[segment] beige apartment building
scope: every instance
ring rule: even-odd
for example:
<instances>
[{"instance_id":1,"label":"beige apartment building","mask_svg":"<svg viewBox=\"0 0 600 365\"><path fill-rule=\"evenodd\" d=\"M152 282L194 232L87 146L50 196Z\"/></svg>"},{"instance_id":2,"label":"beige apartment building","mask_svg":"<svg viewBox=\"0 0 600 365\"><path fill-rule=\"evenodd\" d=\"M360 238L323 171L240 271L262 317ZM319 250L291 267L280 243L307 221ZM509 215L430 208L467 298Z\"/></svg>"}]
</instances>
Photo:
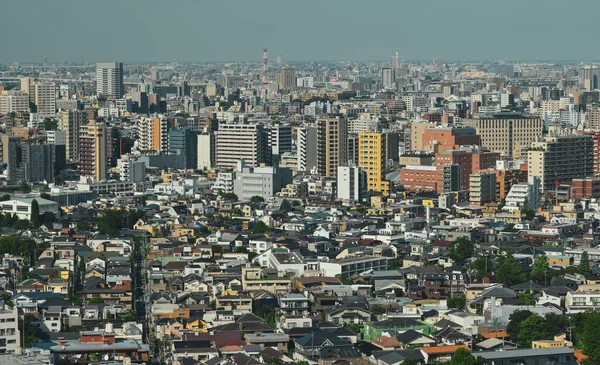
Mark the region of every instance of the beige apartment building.
<instances>
[{"instance_id":1,"label":"beige apartment building","mask_svg":"<svg viewBox=\"0 0 600 365\"><path fill-rule=\"evenodd\" d=\"M492 151L501 153L504 157L517 158L522 156L526 150L536 141L543 136L543 121L540 117L529 116L518 113L499 113L490 115L477 115L473 118L464 120L464 125L475 128L477 134L481 136L482 145Z\"/></svg>"},{"instance_id":2,"label":"beige apartment building","mask_svg":"<svg viewBox=\"0 0 600 365\"><path fill-rule=\"evenodd\" d=\"M316 121L317 156L316 166L317 174L323 176L337 178L337 170L338 166L345 166L347 163L347 126L345 118L332 118L320 119Z\"/></svg>"}]
</instances>

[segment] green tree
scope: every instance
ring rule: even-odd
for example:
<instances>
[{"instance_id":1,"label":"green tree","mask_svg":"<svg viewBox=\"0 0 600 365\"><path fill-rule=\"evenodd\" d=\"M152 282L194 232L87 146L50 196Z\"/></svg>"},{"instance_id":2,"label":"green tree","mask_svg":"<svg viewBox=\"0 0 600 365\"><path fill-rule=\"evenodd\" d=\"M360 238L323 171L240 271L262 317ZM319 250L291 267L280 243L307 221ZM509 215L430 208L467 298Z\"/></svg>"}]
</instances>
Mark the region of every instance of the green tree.
<instances>
[{"instance_id":1,"label":"green tree","mask_svg":"<svg viewBox=\"0 0 600 365\"><path fill-rule=\"evenodd\" d=\"M51 198L50 194L46 193L47 192L43 192L40 194L40 198L48 200L51 200Z\"/></svg>"},{"instance_id":2,"label":"green tree","mask_svg":"<svg viewBox=\"0 0 600 365\"><path fill-rule=\"evenodd\" d=\"M31 214L30 221L32 225L32 227L37 228L41 225L40 218L40 216L39 205L36 199L33 199L31 205Z\"/></svg>"},{"instance_id":3,"label":"green tree","mask_svg":"<svg viewBox=\"0 0 600 365\"><path fill-rule=\"evenodd\" d=\"M104 303L104 299L98 295L96 295L89 300L89 304L100 304Z\"/></svg>"},{"instance_id":4,"label":"green tree","mask_svg":"<svg viewBox=\"0 0 600 365\"><path fill-rule=\"evenodd\" d=\"M0 197L0 201L5 201L10 200L10 196L11 195L5 194Z\"/></svg>"},{"instance_id":5,"label":"green tree","mask_svg":"<svg viewBox=\"0 0 600 365\"><path fill-rule=\"evenodd\" d=\"M549 269L549 266L546 254L540 254L535 260L532 266L531 275L531 279L536 282L541 283L545 283Z\"/></svg>"},{"instance_id":6,"label":"green tree","mask_svg":"<svg viewBox=\"0 0 600 365\"><path fill-rule=\"evenodd\" d=\"M269 231L271 229L262 221L258 221L254 226L251 231L254 234L263 234Z\"/></svg>"},{"instance_id":7,"label":"green tree","mask_svg":"<svg viewBox=\"0 0 600 365\"><path fill-rule=\"evenodd\" d=\"M36 325L32 324L38 320L31 314L25 314L22 319L20 316L18 321L20 330L24 331L20 339L22 347L31 347L32 343L35 342L40 341L40 329Z\"/></svg>"},{"instance_id":8,"label":"green tree","mask_svg":"<svg viewBox=\"0 0 600 365\"><path fill-rule=\"evenodd\" d=\"M450 248L450 257L455 261L461 264L465 262L467 259L472 257L474 253L474 245L466 237L460 237L451 243Z\"/></svg>"},{"instance_id":9,"label":"green tree","mask_svg":"<svg viewBox=\"0 0 600 365\"><path fill-rule=\"evenodd\" d=\"M220 245L216 244L211 246L212 255L215 256L215 254L219 254L216 256L218 256L223 253L223 249Z\"/></svg>"},{"instance_id":10,"label":"green tree","mask_svg":"<svg viewBox=\"0 0 600 365\"><path fill-rule=\"evenodd\" d=\"M588 252L583 250L578 268L578 271L583 275L587 277L588 276L592 274L591 269L589 265L590 262Z\"/></svg>"},{"instance_id":11,"label":"green tree","mask_svg":"<svg viewBox=\"0 0 600 365\"><path fill-rule=\"evenodd\" d=\"M29 184L25 181L21 181L21 183L19 185L19 190L23 192L23 193L27 193L31 192L31 188Z\"/></svg>"},{"instance_id":12,"label":"green tree","mask_svg":"<svg viewBox=\"0 0 600 365\"><path fill-rule=\"evenodd\" d=\"M484 359L480 357L477 358L470 353L467 349L463 348L459 348L459 349L455 351L450 360L447 364L454 365L481 365L485 363Z\"/></svg>"},{"instance_id":13,"label":"green tree","mask_svg":"<svg viewBox=\"0 0 600 365\"><path fill-rule=\"evenodd\" d=\"M456 297L448 299L447 304L449 308L459 309L463 309L464 308L466 304L466 300L465 296L459 296L461 297Z\"/></svg>"},{"instance_id":14,"label":"green tree","mask_svg":"<svg viewBox=\"0 0 600 365\"><path fill-rule=\"evenodd\" d=\"M281 210L287 212L291 211L292 210L292 206L290 202L286 199L284 199L281 205Z\"/></svg>"},{"instance_id":15,"label":"green tree","mask_svg":"<svg viewBox=\"0 0 600 365\"><path fill-rule=\"evenodd\" d=\"M130 322L135 321L135 317L131 311L132 310L124 310L119 313L119 318L124 322Z\"/></svg>"},{"instance_id":16,"label":"green tree","mask_svg":"<svg viewBox=\"0 0 600 365\"><path fill-rule=\"evenodd\" d=\"M405 359L405 361L404 359L400 365L419 365L419 362L415 361L417 360L409 359Z\"/></svg>"},{"instance_id":17,"label":"green tree","mask_svg":"<svg viewBox=\"0 0 600 365\"><path fill-rule=\"evenodd\" d=\"M512 313L509 317L509 322L507 326L506 331L509 335L513 341L516 341L520 328L521 323L531 316L535 314L528 310L517 310Z\"/></svg>"},{"instance_id":18,"label":"green tree","mask_svg":"<svg viewBox=\"0 0 600 365\"><path fill-rule=\"evenodd\" d=\"M526 276L522 269L514 258L513 254L509 249L496 257L496 272L495 276L496 282L503 284L507 286L511 286L526 281Z\"/></svg>"},{"instance_id":19,"label":"green tree","mask_svg":"<svg viewBox=\"0 0 600 365\"><path fill-rule=\"evenodd\" d=\"M267 357L263 359L263 361L264 363L270 365L278 365L283 363L283 361L281 358L277 357Z\"/></svg>"},{"instance_id":20,"label":"green tree","mask_svg":"<svg viewBox=\"0 0 600 365\"><path fill-rule=\"evenodd\" d=\"M536 340L549 339L550 335L546 330L546 324L544 318L538 315L532 315L522 322L520 326L520 330L517 336L517 343L522 347L531 348L531 342Z\"/></svg>"},{"instance_id":21,"label":"green tree","mask_svg":"<svg viewBox=\"0 0 600 365\"><path fill-rule=\"evenodd\" d=\"M90 223L86 222L81 222L77 223L77 227L76 225L78 231L89 231L91 227Z\"/></svg>"},{"instance_id":22,"label":"green tree","mask_svg":"<svg viewBox=\"0 0 600 365\"><path fill-rule=\"evenodd\" d=\"M45 130L50 131L57 130L58 126L58 122L56 119L46 118L44 120L44 126Z\"/></svg>"},{"instance_id":23,"label":"green tree","mask_svg":"<svg viewBox=\"0 0 600 365\"><path fill-rule=\"evenodd\" d=\"M588 312L575 316L571 324L580 325L580 327L574 327L577 332L576 338L578 341L577 346L583 350L584 354L590 357L590 363L595 364L600 363L600 312Z\"/></svg>"},{"instance_id":24,"label":"green tree","mask_svg":"<svg viewBox=\"0 0 600 365\"><path fill-rule=\"evenodd\" d=\"M266 200L261 196L257 195L250 197L250 201L256 203L263 202Z\"/></svg>"},{"instance_id":25,"label":"green tree","mask_svg":"<svg viewBox=\"0 0 600 365\"><path fill-rule=\"evenodd\" d=\"M478 257L473 263L471 267L475 272L475 280L479 282L485 277L491 277L492 275L491 271L492 267L490 259L487 257Z\"/></svg>"},{"instance_id":26,"label":"green tree","mask_svg":"<svg viewBox=\"0 0 600 365\"><path fill-rule=\"evenodd\" d=\"M60 186L64 185L65 181L63 177L60 175L56 175L54 178L54 185L56 186Z\"/></svg>"}]
</instances>

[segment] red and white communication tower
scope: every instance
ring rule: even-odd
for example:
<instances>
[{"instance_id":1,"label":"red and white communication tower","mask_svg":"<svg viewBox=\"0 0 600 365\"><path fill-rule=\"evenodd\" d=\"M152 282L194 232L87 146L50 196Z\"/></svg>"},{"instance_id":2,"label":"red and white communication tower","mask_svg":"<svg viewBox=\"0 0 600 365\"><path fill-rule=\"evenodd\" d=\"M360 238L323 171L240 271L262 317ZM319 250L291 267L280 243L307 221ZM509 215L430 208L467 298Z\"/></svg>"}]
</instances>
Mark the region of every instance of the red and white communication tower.
<instances>
[{"instance_id":1,"label":"red and white communication tower","mask_svg":"<svg viewBox=\"0 0 600 365\"><path fill-rule=\"evenodd\" d=\"M269 84L268 71L268 52L267 54L268 49L263 47L262 71L262 85L267 85Z\"/></svg>"}]
</instances>

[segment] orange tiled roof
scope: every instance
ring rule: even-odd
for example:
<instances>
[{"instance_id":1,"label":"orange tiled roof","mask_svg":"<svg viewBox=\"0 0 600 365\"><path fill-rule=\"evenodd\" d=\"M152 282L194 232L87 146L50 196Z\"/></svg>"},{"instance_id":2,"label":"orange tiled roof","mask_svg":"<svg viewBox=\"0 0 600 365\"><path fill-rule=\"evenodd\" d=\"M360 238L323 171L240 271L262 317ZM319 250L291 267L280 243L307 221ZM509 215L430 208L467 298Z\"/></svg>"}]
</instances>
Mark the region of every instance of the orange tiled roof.
<instances>
[{"instance_id":1,"label":"orange tiled roof","mask_svg":"<svg viewBox=\"0 0 600 365\"><path fill-rule=\"evenodd\" d=\"M576 349L575 351L574 349L574 354L578 363L581 363L590 358L586 355L582 353L584 352L580 349Z\"/></svg>"},{"instance_id":2,"label":"orange tiled roof","mask_svg":"<svg viewBox=\"0 0 600 365\"><path fill-rule=\"evenodd\" d=\"M382 336L377 338L372 341L373 344L379 347L402 347L402 344L395 338L387 336Z\"/></svg>"},{"instance_id":3,"label":"orange tiled roof","mask_svg":"<svg viewBox=\"0 0 600 365\"><path fill-rule=\"evenodd\" d=\"M461 348L465 349L470 351L469 347L465 345L454 345L450 346L435 346L425 347L421 348L422 351L428 354L439 354L452 353L456 351Z\"/></svg>"},{"instance_id":4,"label":"orange tiled roof","mask_svg":"<svg viewBox=\"0 0 600 365\"><path fill-rule=\"evenodd\" d=\"M223 352L242 351L243 351L243 348L239 346L233 345L228 345L223 347L220 350Z\"/></svg>"},{"instance_id":5,"label":"orange tiled roof","mask_svg":"<svg viewBox=\"0 0 600 365\"><path fill-rule=\"evenodd\" d=\"M510 335L505 331L499 331L495 332L484 332L480 333L481 336L487 339L492 338L497 338L510 337Z\"/></svg>"}]
</instances>

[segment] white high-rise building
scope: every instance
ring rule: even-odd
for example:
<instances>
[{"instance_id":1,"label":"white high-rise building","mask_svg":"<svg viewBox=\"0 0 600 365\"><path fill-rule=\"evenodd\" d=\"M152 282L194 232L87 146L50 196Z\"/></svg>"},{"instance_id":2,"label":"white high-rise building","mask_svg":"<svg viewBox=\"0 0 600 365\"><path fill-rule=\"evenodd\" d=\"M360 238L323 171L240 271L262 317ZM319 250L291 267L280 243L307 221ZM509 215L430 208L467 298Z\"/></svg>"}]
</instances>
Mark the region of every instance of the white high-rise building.
<instances>
[{"instance_id":1,"label":"white high-rise building","mask_svg":"<svg viewBox=\"0 0 600 365\"><path fill-rule=\"evenodd\" d=\"M80 126L85 125L86 123L87 114L82 111L61 111L58 118L58 129L65 132L66 160L75 161L79 159L79 149L80 145L79 136L80 138L79 132Z\"/></svg>"},{"instance_id":2,"label":"white high-rise building","mask_svg":"<svg viewBox=\"0 0 600 365\"><path fill-rule=\"evenodd\" d=\"M507 211L522 210L526 206L536 212L540 204L540 178L536 176L530 176L527 183L519 183L512 186L505 200L505 205L502 209Z\"/></svg>"},{"instance_id":3,"label":"white high-rise building","mask_svg":"<svg viewBox=\"0 0 600 365\"><path fill-rule=\"evenodd\" d=\"M218 132L216 136L216 166L220 168L233 168L239 161L243 161L249 166L258 166L262 163L270 163L271 157L268 148L268 136L262 124L220 124Z\"/></svg>"},{"instance_id":4,"label":"white high-rise building","mask_svg":"<svg viewBox=\"0 0 600 365\"><path fill-rule=\"evenodd\" d=\"M364 197L367 191L367 172L358 166L339 166L337 174L337 198L345 201L358 202L363 197Z\"/></svg>"},{"instance_id":5,"label":"white high-rise building","mask_svg":"<svg viewBox=\"0 0 600 365\"><path fill-rule=\"evenodd\" d=\"M197 136L197 150L197 169L202 170L207 169L207 170L212 168L214 163L214 154L215 150L214 141L214 135L210 133L202 133Z\"/></svg>"},{"instance_id":6,"label":"white high-rise building","mask_svg":"<svg viewBox=\"0 0 600 365\"><path fill-rule=\"evenodd\" d=\"M395 81L395 73L393 69L389 68L382 68L382 83L383 89L392 89Z\"/></svg>"},{"instance_id":7,"label":"white high-rise building","mask_svg":"<svg viewBox=\"0 0 600 365\"><path fill-rule=\"evenodd\" d=\"M310 172L317 164L317 148L316 143L317 131L315 127L305 127L297 129L297 171Z\"/></svg>"},{"instance_id":8,"label":"white high-rise building","mask_svg":"<svg viewBox=\"0 0 600 365\"><path fill-rule=\"evenodd\" d=\"M96 93L99 95L103 95L110 98L118 99L124 96L123 75L123 63L111 62L109 63L97 63L96 68Z\"/></svg>"}]
</instances>

